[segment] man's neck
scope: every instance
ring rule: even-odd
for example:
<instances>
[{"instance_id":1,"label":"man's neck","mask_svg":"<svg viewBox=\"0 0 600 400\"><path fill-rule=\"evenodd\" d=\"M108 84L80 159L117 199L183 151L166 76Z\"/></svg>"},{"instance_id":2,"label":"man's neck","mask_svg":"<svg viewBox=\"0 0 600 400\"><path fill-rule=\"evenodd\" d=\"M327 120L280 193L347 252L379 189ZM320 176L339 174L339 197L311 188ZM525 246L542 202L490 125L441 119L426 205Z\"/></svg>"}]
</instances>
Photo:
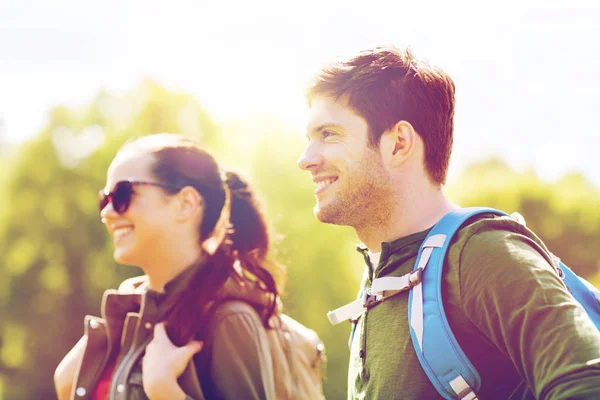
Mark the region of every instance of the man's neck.
<instances>
[{"instance_id":1,"label":"man's neck","mask_svg":"<svg viewBox=\"0 0 600 400\"><path fill-rule=\"evenodd\" d=\"M377 221L368 222L363 226L356 228L356 233L359 238L367 247L372 252L380 252L382 243L392 241L430 228L442 218L446 214L458 206L451 204L440 189L412 201L401 200L396 203L396 207L392 209L387 218L382 218Z\"/></svg>"}]
</instances>

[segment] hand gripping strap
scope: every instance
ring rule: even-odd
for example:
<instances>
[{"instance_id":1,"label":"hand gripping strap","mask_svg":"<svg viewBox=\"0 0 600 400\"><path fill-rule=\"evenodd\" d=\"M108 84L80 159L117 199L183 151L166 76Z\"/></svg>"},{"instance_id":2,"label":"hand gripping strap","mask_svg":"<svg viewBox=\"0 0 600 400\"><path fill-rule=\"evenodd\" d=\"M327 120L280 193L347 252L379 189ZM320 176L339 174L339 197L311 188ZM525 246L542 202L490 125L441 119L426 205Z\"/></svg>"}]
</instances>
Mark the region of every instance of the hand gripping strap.
<instances>
[{"instance_id":1,"label":"hand gripping strap","mask_svg":"<svg viewBox=\"0 0 600 400\"><path fill-rule=\"evenodd\" d=\"M421 365L439 394L446 399L473 398L481 385L480 377L458 344L449 326L443 306L441 288L444 260L453 236L468 219L478 214L491 213L498 215L508 215L500 211L488 208L464 208L452 211L443 217L432 229L423 243L425 244L429 237L440 235L446 236L443 246L432 248L427 269L420 266L422 255L427 249L423 244L419 251L415 265L415 269L422 268L422 281L409 293L409 312L410 330L413 344ZM459 393L453 389L459 381L466 381L467 387Z\"/></svg>"}]
</instances>

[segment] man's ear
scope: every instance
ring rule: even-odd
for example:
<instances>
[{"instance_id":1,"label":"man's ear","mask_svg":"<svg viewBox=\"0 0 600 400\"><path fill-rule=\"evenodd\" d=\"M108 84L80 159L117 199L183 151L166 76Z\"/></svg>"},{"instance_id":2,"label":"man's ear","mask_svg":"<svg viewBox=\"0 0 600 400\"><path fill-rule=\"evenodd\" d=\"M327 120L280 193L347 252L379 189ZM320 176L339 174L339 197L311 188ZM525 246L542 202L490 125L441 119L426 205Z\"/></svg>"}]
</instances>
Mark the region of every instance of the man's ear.
<instances>
[{"instance_id":1,"label":"man's ear","mask_svg":"<svg viewBox=\"0 0 600 400\"><path fill-rule=\"evenodd\" d=\"M204 210L204 202L203 198L196 189L190 186L183 187L177 195L176 208L176 217L177 221L182 222L189 220L191 218L195 218L198 214L202 214Z\"/></svg>"},{"instance_id":2,"label":"man's ear","mask_svg":"<svg viewBox=\"0 0 600 400\"><path fill-rule=\"evenodd\" d=\"M402 120L398 122L389 130L382 135L380 146L384 152L384 156L389 162L391 167L396 167L404 163L411 155L415 148L417 137L417 133L409 122Z\"/></svg>"}]
</instances>

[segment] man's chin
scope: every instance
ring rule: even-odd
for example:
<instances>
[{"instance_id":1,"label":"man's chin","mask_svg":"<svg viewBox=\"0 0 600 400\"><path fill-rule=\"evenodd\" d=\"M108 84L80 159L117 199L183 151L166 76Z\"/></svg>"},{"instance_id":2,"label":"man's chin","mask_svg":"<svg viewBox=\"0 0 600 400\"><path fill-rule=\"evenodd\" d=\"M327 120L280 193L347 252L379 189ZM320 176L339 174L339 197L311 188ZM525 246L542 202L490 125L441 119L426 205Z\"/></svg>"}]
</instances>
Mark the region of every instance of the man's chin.
<instances>
[{"instance_id":1,"label":"man's chin","mask_svg":"<svg viewBox=\"0 0 600 400\"><path fill-rule=\"evenodd\" d=\"M340 213L330 207L323 207L318 204L316 204L313 210L315 216L320 222L325 223L339 225L346 225L342 220Z\"/></svg>"}]
</instances>

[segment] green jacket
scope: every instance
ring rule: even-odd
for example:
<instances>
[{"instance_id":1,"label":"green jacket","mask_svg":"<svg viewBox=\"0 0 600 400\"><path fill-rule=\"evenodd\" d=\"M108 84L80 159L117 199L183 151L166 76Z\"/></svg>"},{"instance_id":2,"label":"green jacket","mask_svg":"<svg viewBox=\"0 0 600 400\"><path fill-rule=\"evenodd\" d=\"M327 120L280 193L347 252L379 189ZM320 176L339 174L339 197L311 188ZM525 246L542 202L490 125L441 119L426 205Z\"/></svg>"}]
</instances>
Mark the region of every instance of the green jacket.
<instances>
[{"instance_id":1,"label":"green jacket","mask_svg":"<svg viewBox=\"0 0 600 400\"><path fill-rule=\"evenodd\" d=\"M147 277L138 277L127 280L116 290L108 290L104 293L101 309L101 318L90 316L85 317L85 332L87 344L81 364L75 379L75 384L72 395L72 399L91 399L97 383L111 356L118 359L112 378L109 399L120 400L147 399L143 389L141 362L146 345L152 340L153 328L165 310L169 309L176 294L185 288L186 282L195 267L190 267L166 285L163 293L147 289ZM220 294L221 298L245 300L223 302L216 310L208 321L209 327L204 348L195 357L179 380L180 385L190 400L215 399L238 399L241 392L248 399L275 399L272 365L265 331L258 313L249 303L259 306L264 299L259 293L239 291L231 295Z\"/></svg>"},{"instance_id":2,"label":"green jacket","mask_svg":"<svg viewBox=\"0 0 600 400\"><path fill-rule=\"evenodd\" d=\"M482 386L477 399L600 399L600 334L579 304L574 301L554 269L543 244L523 226L505 217L490 217L480 219L461 229L449 250L445 265L442 294L449 323L459 343L482 377ZM436 399L440 398L419 363L410 337L408 318L408 291L395 296L364 312L358 320L351 347L348 383L348 399ZM365 257L366 264L361 291L369 288L374 279L386 276L402 276L413 269L419 247L429 231L424 231L383 244L379 265L371 266L365 247L358 248Z\"/></svg>"}]
</instances>

